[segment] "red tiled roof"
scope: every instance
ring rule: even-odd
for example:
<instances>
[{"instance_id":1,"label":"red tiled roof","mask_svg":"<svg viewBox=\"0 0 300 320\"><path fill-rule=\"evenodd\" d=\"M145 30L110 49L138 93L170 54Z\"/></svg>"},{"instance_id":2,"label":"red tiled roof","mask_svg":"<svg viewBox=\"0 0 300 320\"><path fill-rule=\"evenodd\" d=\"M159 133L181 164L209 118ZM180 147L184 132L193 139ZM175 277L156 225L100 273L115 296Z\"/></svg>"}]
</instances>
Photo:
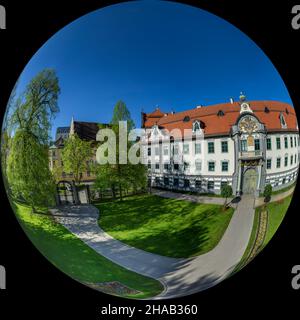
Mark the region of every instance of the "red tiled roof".
<instances>
[{"instance_id":1,"label":"red tiled roof","mask_svg":"<svg viewBox=\"0 0 300 320\"><path fill-rule=\"evenodd\" d=\"M174 129L180 129L183 134L183 129L191 129L194 120L200 120L205 124L204 131L204 135L226 135L230 133L231 126L235 124L240 114L240 102L234 102L233 104L229 103L218 104L189 110L172 114L168 114L166 115L160 112L161 115L159 119L157 117L153 118L153 114L158 115L159 113L155 111L145 115L144 128L150 128L156 124L160 127L170 131ZM274 101L249 101L248 103L254 114L266 127L267 131L297 131L297 120L295 110L292 106L286 103ZM287 125L286 129L282 129L279 116L282 111ZM185 116L190 116L190 121L183 121ZM223 111L224 115L219 117L218 113L219 111ZM265 108L269 108L269 113L265 112Z\"/></svg>"}]
</instances>

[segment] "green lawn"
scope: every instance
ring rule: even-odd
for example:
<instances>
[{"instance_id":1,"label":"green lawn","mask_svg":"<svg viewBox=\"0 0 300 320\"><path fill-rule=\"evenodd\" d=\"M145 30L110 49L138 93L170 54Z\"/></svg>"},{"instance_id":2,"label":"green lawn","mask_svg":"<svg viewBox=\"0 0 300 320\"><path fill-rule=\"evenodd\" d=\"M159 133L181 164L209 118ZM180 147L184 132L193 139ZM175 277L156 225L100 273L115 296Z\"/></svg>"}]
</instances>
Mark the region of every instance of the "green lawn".
<instances>
[{"instance_id":1,"label":"green lawn","mask_svg":"<svg viewBox=\"0 0 300 320\"><path fill-rule=\"evenodd\" d=\"M156 196L144 195L128 198L123 201L109 202L97 204L97 206L100 210L100 215L99 224L105 231L115 238L131 246L150 252L166 256L180 258L189 257L203 254L213 249L218 243L222 237L229 223L233 213L233 209L229 208L226 212L222 211L222 206L207 204L198 204L187 201L163 198Z\"/></svg>"},{"instance_id":2,"label":"green lawn","mask_svg":"<svg viewBox=\"0 0 300 320\"><path fill-rule=\"evenodd\" d=\"M267 245L276 232L282 221L287 211L291 201L293 195L290 195L282 200L274 202L267 204L268 216L268 223L267 230L263 244L259 252ZM260 210L261 212L262 207L258 207L255 211L254 223L253 226L250 239L248 245L244 254L240 262L235 269L233 273L234 273L241 269L245 264L253 246L256 237L258 226L259 216Z\"/></svg>"},{"instance_id":3,"label":"green lawn","mask_svg":"<svg viewBox=\"0 0 300 320\"><path fill-rule=\"evenodd\" d=\"M268 227L264 243L264 246L269 242L277 230L281 223L287 211L291 201L292 197L292 195L290 195L282 200L270 203L267 206L268 214Z\"/></svg>"},{"instance_id":4,"label":"green lawn","mask_svg":"<svg viewBox=\"0 0 300 320\"><path fill-rule=\"evenodd\" d=\"M145 298L155 296L163 290L163 286L157 281L130 271L113 263L109 260L98 254L61 225L55 222L51 216L39 214L31 214L29 208L23 205L15 204L15 212L17 217L24 230L32 242L55 266L76 280L87 283L95 283L117 281L132 289L134 289L141 292L127 297L134 298Z\"/></svg>"}]
</instances>

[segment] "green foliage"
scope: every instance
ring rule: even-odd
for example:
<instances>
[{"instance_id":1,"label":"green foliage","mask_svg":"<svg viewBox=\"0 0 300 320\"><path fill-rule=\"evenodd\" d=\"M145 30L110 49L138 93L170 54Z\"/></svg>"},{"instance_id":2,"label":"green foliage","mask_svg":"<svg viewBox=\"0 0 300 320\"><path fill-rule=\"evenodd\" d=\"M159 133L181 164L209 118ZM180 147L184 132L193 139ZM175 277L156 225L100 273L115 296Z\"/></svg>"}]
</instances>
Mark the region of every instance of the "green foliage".
<instances>
[{"instance_id":1,"label":"green foliage","mask_svg":"<svg viewBox=\"0 0 300 320\"><path fill-rule=\"evenodd\" d=\"M266 199L269 199L271 197L272 193L272 186L271 184L267 184L264 189L264 190L263 194Z\"/></svg>"},{"instance_id":2,"label":"green foliage","mask_svg":"<svg viewBox=\"0 0 300 320\"><path fill-rule=\"evenodd\" d=\"M228 206L227 205L227 198L232 196L233 191L231 186L227 184L226 184L221 187L221 196L225 198L224 207Z\"/></svg>"},{"instance_id":3,"label":"green foliage","mask_svg":"<svg viewBox=\"0 0 300 320\"><path fill-rule=\"evenodd\" d=\"M7 164L7 174L10 190L13 196L25 200L32 208L34 210L36 206L48 206L54 204L55 196L55 183L52 175L49 169L48 162L48 149L38 141L35 136L23 130L18 130L12 139Z\"/></svg>"},{"instance_id":4,"label":"green foliage","mask_svg":"<svg viewBox=\"0 0 300 320\"><path fill-rule=\"evenodd\" d=\"M223 185L221 188L221 196L225 198L231 197L233 192L232 187L230 185L226 184L227 185Z\"/></svg>"},{"instance_id":5,"label":"green foliage","mask_svg":"<svg viewBox=\"0 0 300 320\"><path fill-rule=\"evenodd\" d=\"M16 98L14 91L9 102L9 106L8 115L5 121L5 129L7 136L2 135L2 139L5 143L1 150L5 152L5 159L2 158L2 164L6 173L10 191L14 197L21 198L31 205L33 211L36 206L46 206L54 204L55 186L54 180L49 168L48 151L49 133L51 126L51 120L59 110L58 105L58 98L60 91L58 79L54 70L49 69L45 69L30 81L22 95Z\"/></svg>"},{"instance_id":6,"label":"green foliage","mask_svg":"<svg viewBox=\"0 0 300 320\"><path fill-rule=\"evenodd\" d=\"M90 168L88 162L91 158L93 154L93 150L91 142L80 139L77 134L73 134L65 141L65 145L62 151L62 158L64 165L64 171L69 174L72 173L74 174L74 178L76 185L79 185L81 181L81 175Z\"/></svg>"},{"instance_id":7,"label":"green foliage","mask_svg":"<svg viewBox=\"0 0 300 320\"><path fill-rule=\"evenodd\" d=\"M31 133L43 144L48 144L50 138L49 135L49 131L51 127L51 119L59 112L58 99L60 92L59 81L54 70L50 69L45 69L34 78L31 80L22 96L18 97L14 103L13 106L12 114L9 120L9 125L11 129L18 129L18 128Z\"/></svg>"},{"instance_id":8,"label":"green foliage","mask_svg":"<svg viewBox=\"0 0 300 320\"><path fill-rule=\"evenodd\" d=\"M124 191L130 189L136 190L145 188L147 183L146 174L146 167L141 164L132 165L128 160L126 164L121 164L119 160L120 151L119 130L119 121L127 121L127 132L134 128L134 123L124 102L120 101L115 106L111 123L111 128L114 132L116 137L116 163L114 164L97 165L95 172L96 174L96 178L95 187L99 190L111 189L114 196L116 188L119 190L120 197L122 200ZM128 142L127 147L127 161L128 159L128 152L133 143Z\"/></svg>"},{"instance_id":9,"label":"green foliage","mask_svg":"<svg viewBox=\"0 0 300 320\"><path fill-rule=\"evenodd\" d=\"M134 128L134 123L132 119L131 118L130 112L124 102L120 100L121 101L118 101L114 108L113 115L111 122L112 125L118 125L119 123L119 121L127 121L127 126L129 131Z\"/></svg>"}]
</instances>

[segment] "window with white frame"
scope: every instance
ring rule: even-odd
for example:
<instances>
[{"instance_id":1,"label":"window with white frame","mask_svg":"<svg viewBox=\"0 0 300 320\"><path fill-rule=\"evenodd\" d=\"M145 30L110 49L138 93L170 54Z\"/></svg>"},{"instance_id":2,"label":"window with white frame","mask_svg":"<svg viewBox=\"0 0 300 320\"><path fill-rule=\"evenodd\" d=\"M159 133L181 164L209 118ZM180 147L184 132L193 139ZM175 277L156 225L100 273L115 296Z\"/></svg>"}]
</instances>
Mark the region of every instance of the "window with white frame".
<instances>
[{"instance_id":1,"label":"window with white frame","mask_svg":"<svg viewBox=\"0 0 300 320\"><path fill-rule=\"evenodd\" d=\"M212 172L215 171L215 162L213 161L209 161L208 164L208 171Z\"/></svg>"},{"instance_id":2,"label":"window with white frame","mask_svg":"<svg viewBox=\"0 0 300 320\"><path fill-rule=\"evenodd\" d=\"M280 168L281 164L281 158L277 158L276 163L276 168Z\"/></svg>"},{"instance_id":3,"label":"window with white frame","mask_svg":"<svg viewBox=\"0 0 300 320\"><path fill-rule=\"evenodd\" d=\"M214 142L208 142L208 153L210 153L210 154L215 152L214 147Z\"/></svg>"},{"instance_id":4,"label":"window with white frame","mask_svg":"<svg viewBox=\"0 0 300 320\"><path fill-rule=\"evenodd\" d=\"M281 141L280 137L276 137L276 143L277 149L281 149Z\"/></svg>"},{"instance_id":5,"label":"window with white frame","mask_svg":"<svg viewBox=\"0 0 300 320\"><path fill-rule=\"evenodd\" d=\"M229 164L229 162L227 161L222 161L221 164L222 172L228 172Z\"/></svg>"},{"instance_id":6,"label":"window with white frame","mask_svg":"<svg viewBox=\"0 0 300 320\"><path fill-rule=\"evenodd\" d=\"M287 167L288 165L288 156L286 155L284 159L284 166Z\"/></svg>"},{"instance_id":7,"label":"window with white frame","mask_svg":"<svg viewBox=\"0 0 300 320\"><path fill-rule=\"evenodd\" d=\"M287 126L283 113L280 113L280 120L281 126L282 128L286 128Z\"/></svg>"},{"instance_id":8,"label":"window with white frame","mask_svg":"<svg viewBox=\"0 0 300 320\"><path fill-rule=\"evenodd\" d=\"M200 154L201 152L201 143L195 143L195 154Z\"/></svg>"},{"instance_id":9,"label":"window with white frame","mask_svg":"<svg viewBox=\"0 0 300 320\"><path fill-rule=\"evenodd\" d=\"M286 150L288 147L288 138L286 137L284 137L284 143Z\"/></svg>"},{"instance_id":10,"label":"window with white frame","mask_svg":"<svg viewBox=\"0 0 300 320\"><path fill-rule=\"evenodd\" d=\"M221 152L224 153L228 153L228 141L221 141Z\"/></svg>"},{"instance_id":11,"label":"window with white frame","mask_svg":"<svg viewBox=\"0 0 300 320\"><path fill-rule=\"evenodd\" d=\"M202 169L202 165L201 160L196 160L195 163L195 168L197 172L200 172Z\"/></svg>"},{"instance_id":12,"label":"window with white frame","mask_svg":"<svg viewBox=\"0 0 300 320\"><path fill-rule=\"evenodd\" d=\"M269 169L270 170L272 166L272 160L271 159L267 159L267 169Z\"/></svg>"},{"instance_id":13,"label":"window with white frame","mask_svg":"<svg viewBox=\"0 0 300 320\"><path fill-rule=\"evenodd\" d=\"M199 121L195 121L193 124L193 132L197 132L201 130L200 122Z\"/></svg>"}]
</instances>

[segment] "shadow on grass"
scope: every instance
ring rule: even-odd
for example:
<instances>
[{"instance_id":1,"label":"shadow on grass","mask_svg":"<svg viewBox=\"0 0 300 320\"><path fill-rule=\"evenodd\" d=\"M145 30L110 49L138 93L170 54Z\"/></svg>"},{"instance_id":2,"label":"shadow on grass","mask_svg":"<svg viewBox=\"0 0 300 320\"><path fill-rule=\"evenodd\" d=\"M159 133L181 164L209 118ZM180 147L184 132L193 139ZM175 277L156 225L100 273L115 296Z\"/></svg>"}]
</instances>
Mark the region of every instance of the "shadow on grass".
<instances>
[{"instance_id":1,"label":"shadow on grass","mask_svg":"<svg viewBox=\"0 0 300 320\"><path fill-rule=\"evenodd\" d=\"M157 196L141 196L132 198L121 202L102 203L97 205L100 210L100 217L99 222L101 227L107 232L117 239L126 243L131 246L155 253L176 258L188 257L205 253L214 248L220 240L230 221L233 212L232 208L225 212L222 210L222 206L209 204L199 204L181 200L161 198Z\"/></svg>"},{"instance_id":2,"label":"shadow on grass","mask_svg":"<svg viewBox=\"0 0 300 320\"><path fill-rule=\"evenodd\" d=\"M142 293L134 296L136 298L150 297L157 294L162 291L162 286L158 281L139 275L124 268L114 263L97 253L65 228L54 220L54 218L48 214L46 210L39 210L38 214L32 213L29 206L12 201L11 204L19 222L26 234L39 251L53 264L62 271L78 281L86 283L97 283L114 281L118 281L131 288L134 288Z\"/></svg>"}]
</instances>

